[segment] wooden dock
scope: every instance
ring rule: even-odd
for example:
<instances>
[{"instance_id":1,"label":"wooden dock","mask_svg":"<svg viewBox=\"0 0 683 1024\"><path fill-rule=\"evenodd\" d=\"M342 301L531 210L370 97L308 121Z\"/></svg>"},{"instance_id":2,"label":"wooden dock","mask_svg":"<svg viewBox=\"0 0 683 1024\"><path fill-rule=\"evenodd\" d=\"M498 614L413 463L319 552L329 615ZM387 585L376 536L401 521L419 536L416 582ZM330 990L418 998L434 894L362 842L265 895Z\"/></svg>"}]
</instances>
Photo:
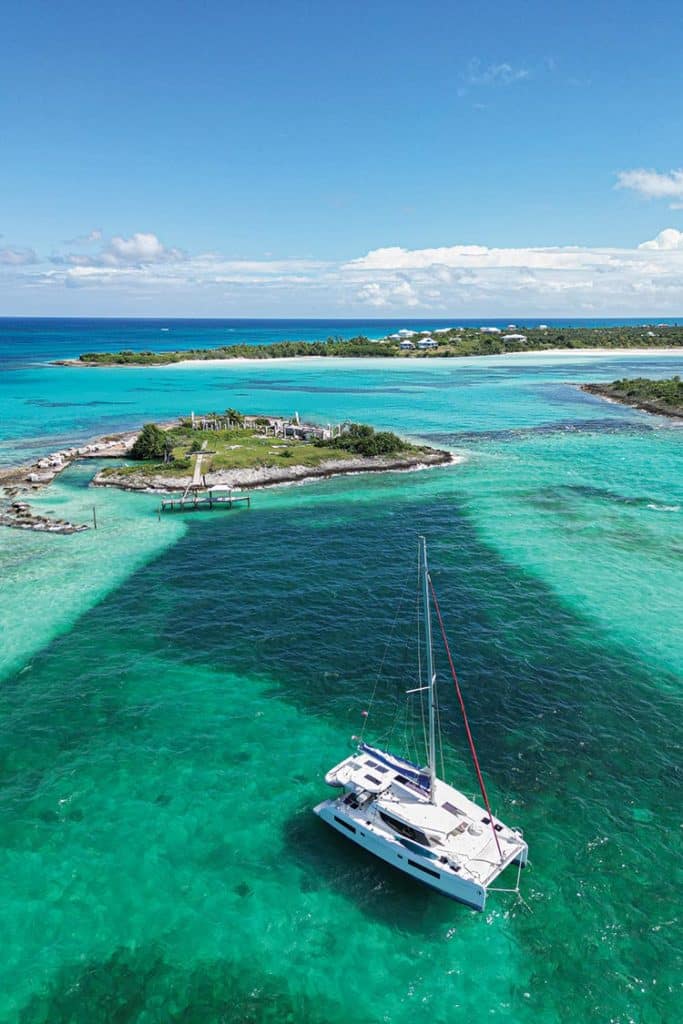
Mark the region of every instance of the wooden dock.
<instances>
[{"instance_id":1,"label":"wooden dock","mask_svg":"<svg viewBox=\"0 0 683 1024\"><path fill-rule=\"evenodd\" d=\"M215 487L204 490L195 489L186 492L181 496L162 499L159 511L164 512L204 510L208 510L245 505L250 508L250 498L249 494L236 493L227 488Z\"/></svg>"}]
</instances>

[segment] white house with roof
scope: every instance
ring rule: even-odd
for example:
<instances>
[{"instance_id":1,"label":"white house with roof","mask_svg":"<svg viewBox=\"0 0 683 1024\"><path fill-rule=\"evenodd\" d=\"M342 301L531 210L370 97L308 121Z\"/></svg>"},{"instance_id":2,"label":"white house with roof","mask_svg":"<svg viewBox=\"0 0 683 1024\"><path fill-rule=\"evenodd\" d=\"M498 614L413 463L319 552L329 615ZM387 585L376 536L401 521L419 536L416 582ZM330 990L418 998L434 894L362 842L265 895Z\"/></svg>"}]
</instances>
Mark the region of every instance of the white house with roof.
<instances>
[{"instance_id":1,"label":"white house with roof","mask_svg":"<svg viewBox=\"0 0 683 1024\"><path fill-rule=\"evenodd\" d=\"M422 350L429 349L433 349L438 347L438 342L430 337L428 338L420 338L417 343L417 347Z\"/></svg>"},{"instance_id":2,"label":"white house with roof","mask_svg":"<svg viewBox=\"0 0 683 1024\"><path fill-rule=\"evenodd\" d=\"M510 333L502 336L502 342L527 342L527 336L523 334L519 333Z\"/></svg>"},{"instance_id":3,"label":"white house with roof","mask_svg":"<svg viewBox=\"0 0 683 1024\"><path fill-rule=\"evenodd\" d=\"M402 350L410 350L415 348L414 343L409 340L405 339L400 341L399 348Z\"/></svg>"},{"instance_id":4,"label":"white house with roof","mask_svg":"<svg viewBox=\"0 0 683 1024\"><path fill-rule=\"evenodd\" d=\"M493 326L483 326L479 328L481 333L494 334L501 334L501 329Z\"/></svg>"}]
</instances>

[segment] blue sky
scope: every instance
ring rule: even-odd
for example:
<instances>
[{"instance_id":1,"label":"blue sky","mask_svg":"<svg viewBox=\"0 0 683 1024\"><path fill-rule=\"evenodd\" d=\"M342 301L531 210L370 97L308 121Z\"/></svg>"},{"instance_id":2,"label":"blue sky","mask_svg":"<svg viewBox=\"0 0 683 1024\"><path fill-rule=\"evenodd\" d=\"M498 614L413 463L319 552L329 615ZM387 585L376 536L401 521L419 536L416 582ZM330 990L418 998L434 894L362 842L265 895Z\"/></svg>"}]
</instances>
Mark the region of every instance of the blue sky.
<instances>
[{"instance_id":1,"label":"blue sky","mask_svg":"<svg viewBox=\"0 0 683 1024\"><path fill-rule=\"evenodd\" d=\"M683 314L683 89L681 8L675 3L569 3L351 2L344 4L203 2L29 3L5 12L0 75L0 314L280 315L497 314Z\"/></svg>"}]
</instances>

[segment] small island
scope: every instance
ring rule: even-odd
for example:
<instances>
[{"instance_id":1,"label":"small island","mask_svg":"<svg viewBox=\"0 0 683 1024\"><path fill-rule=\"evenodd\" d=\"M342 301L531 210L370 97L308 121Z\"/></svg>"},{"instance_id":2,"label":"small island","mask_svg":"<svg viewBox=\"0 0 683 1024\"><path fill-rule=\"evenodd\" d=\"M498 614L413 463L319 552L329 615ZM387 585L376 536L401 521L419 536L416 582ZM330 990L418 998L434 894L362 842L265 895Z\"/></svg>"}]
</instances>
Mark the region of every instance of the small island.
<instances>
[{"instance_id":1,"label":"small island","mask_svg":"<svg viewBox=\"0 0 683 1024\"><path fill-rule=\"evenodd\" d=\"M96 485L157 492L222 490L286 483L352 472L406 470L447 464L455 460L449 452L411 444L389 431L377 431L371 426L356 423L322 426L277 416L247 415L229 408L224 413L194 414L167 428L149 422L144 426L127 453L132 465L108 467L97 473L92 482Z\"/></svg>"},{"instance_id":2,"label":"small island","mask_svg":"<svg viewBox=\"0 0 683 1024\"><path fill-rule=\"evenodd\" d=\"M257 360L310 357L365 358L423 358L484 356L538 351L604 349L683 349L683 326L664 324L646 324L635 326L550 328L547 324L526 328L511 324L505 329L493 326L469 327L458 326L421 331L402 329L383 338L370 339L362 335L348 339L333 337L313 342L292 340L266 345L242 344L162 352L126 350L115 352L85 352L76 359L58 361L58 365L89 367L108 366L158 366L189 362L244 359Z\"/></svg>"},{"instance_id":3,"label":"small island","mask_svg":"<svg viewBox=\"0 0 683 1024\"><path fill-rule=\"evenodd\" d=\"M679 375L671 378L657 380L646 378L620 379L607 384L598 384L592 383L581 385L583 391L652 413L679 418L683 418L683 382Z\"/></svg>"}]
</instances>

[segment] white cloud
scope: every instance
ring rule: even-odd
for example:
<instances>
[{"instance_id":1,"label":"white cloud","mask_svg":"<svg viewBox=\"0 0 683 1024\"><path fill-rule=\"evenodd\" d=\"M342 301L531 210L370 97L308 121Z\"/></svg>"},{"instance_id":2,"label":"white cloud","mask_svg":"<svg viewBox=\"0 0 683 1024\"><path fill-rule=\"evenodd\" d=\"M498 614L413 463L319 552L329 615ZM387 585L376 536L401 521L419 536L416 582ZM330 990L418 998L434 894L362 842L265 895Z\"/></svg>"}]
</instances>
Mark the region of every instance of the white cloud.
<instances>
[{"instance_id":1,"label":"white cloud","mask_svg":"<svg viewBox=\"0 0 683 1024\"><path fill-rule=\"evenodd\" d=\"M506 62L484 65L476 58L469 62L464 77L469 85L509 85L530 77L530 72L527 68L514 66Z\"/></svg>"},{"instance_id":2,"label":"white cloud","mask_svg":"<svg viewBox=\"0 0 683 1024\"><path fill-rule=\"evenodd\" d=\"M680 315L683 292L683 231L668 227L652 238L630 248L564 246L546 247L493 247L471 244L412 249L399 246L378 247L345 262L302 258L228 258L212 251L192 255L164 244L155 233L136 233L103 241L91 256L69 253L31 266L30 250L11 249L10 266L2 267L0 309L17 310L17 298L25 294L27 311L37 310L36 289L41 289L40 311L51 312L152 312L182 315L366 315L374 310L399 316L416 310L436 316L483 316Z\"/></svg>"},{"instance_id":3,"label":"white cloud","mask_svg":"<svg viewBox=\"0 0 683 1024\"><path fill-rule=\"evenodd\" d=\"M667 251L678 250L683 250L683 232L674 228L669 228L661 231L654 239L642 243L637 247L641 250L663 250Z\"/></svg>"},{"instance_id":4,"label":"white cloud","mask_svg":"<svg viewBox=\"0 0 683 1024\"><path fill-rule=\"evenodd\" d=\"M177 249L167 249L155 234L138 232L127 238L115 235L102 253L102 260L111 265L134 265L154 263L171 260L176 260L182 257L181 251Z\"/></svg>"},{"instance_id":5,"label":"white cloud","mask_svg":"<svg viewBox=\"0 0 683 1024\"><path fill-rule=\"evenodd\" d=\"M19 266L33 264L38 261L37 256L34 250L29 248L15 247L0 249L0 264L11 266Z\"/></svg>"},{"instance_id":6,"label":"white cloud","mask_svg":"<svg viewBox=\"0 0 683 1024\"><path fill-rule=\"evenodd\" d=\"M587 250L574 247L536 248L493 248L475 245L458 245L449 247L408 250L398 247L390 247L373 250L364 256L350 261L345 265L347 270L398 271L417 270L431 268L527 268L569 270L587 266L608 265L615 257L610 251Z\"/></svg>"},{"instance_id":7,"label":"white cloud","mask_svg":"<svg viewBox=\"0 0 683 1024\"><path fill-rule=\"evenodd\" d=\"M88 267L104 266L109 267L140 266L179 261L185 257L181 249L165 247L158 237L152 233L137 232L128 237L114 236L96 253L79 253L69 252L55 256L52 263ZM101 232L94 230L84 241L90 242L101 239Z\"/></svg>"},{"instance_id":8,"label":"white cloud","mask_svg":"<svg viewBox=\"0 0 683 1024\"><path fill-rule=\"evenodd\" d=\"M102 230L98 228L94 228L86 234L77 236L66 240L65 244L71 245L90 244L99 241L103 238L103 234Z\"/></svg>"},{"instance_id":9,"label":"white cloud","mask_svg":"<svg viewBox=\"0 0 683 1024\"><path fill-rule=\"evenodd\" d=\"M532 311L578 316L593 312L640 315L659 310L678 314L683 290L683 232L667 228L653 240L631 249L574 247L502 248L468 245L411 250L395 246L376 249L339 266L340 279L358 282L356 297L367 306L409 305L395 289L410 287L410 305L449 315L460 310L463 315L500 314L531 315Z\"/></svg>"},{"instance_id":10,"label":"white cloud","mask_svg":"<svg viewBox=\"0 0 683 1024\"><path fill-rule=\"evenodd\" d=\"M361 303L376 307L384 307L413 308L422 304L409 282L405 281L397 282L369 282L361 286L355 296Z\"/></svg>"},{"instance_id":11,"label":"white cloud","mask_svg":"<svg viewBox=\"0 0 683 1024\"><path fill-rule=\"evenodd\" d=\"M683 198L683 169L673 170L667 173L660 173L654 170L642 169L635 169L618 172L616 188L629 189L635 191L643 197L649 199L670 199L679 201L671 204L673 208L680 208L680 202Z\"/></svg>"}]
</instances>

